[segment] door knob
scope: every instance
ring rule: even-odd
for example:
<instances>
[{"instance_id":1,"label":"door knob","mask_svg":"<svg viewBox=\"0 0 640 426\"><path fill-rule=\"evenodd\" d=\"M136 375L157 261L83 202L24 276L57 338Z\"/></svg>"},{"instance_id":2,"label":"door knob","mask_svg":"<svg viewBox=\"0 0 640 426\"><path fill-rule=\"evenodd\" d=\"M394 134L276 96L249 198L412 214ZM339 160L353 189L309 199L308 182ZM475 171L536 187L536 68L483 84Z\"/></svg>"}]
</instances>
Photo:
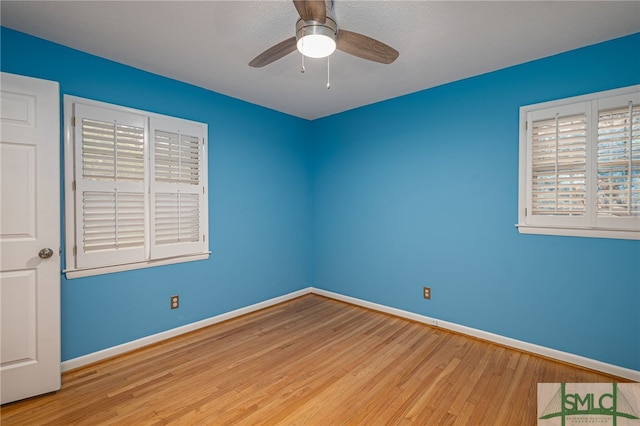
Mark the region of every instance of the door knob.
<instances>
[{"instance_id":1,"label":"door knob","mask_svg":"<svg viewBox=\"0 0 640 426\"><path fill-rule=\"evenodd\" d=\"M49 248L44 248L40 250L38 254L40 258L45 259L47 259L53 256L53 250Z\"/></svg>"}]
</instances>

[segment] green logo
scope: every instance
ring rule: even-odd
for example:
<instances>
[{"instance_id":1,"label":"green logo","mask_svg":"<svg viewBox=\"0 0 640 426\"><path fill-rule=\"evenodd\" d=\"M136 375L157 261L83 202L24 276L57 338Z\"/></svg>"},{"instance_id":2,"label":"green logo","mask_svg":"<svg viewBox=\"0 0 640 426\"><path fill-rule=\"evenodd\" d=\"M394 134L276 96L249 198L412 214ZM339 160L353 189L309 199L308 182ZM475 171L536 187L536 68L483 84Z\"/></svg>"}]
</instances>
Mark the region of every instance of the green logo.
<instances>
[{"instance_id":1,"label":"green logo","mask_svg":"<svg viewBox=\"0 0 640 426\"><path fill-rule=\"evenodd\" d=\"M600 424L610 424L618 426L618 419L639 420L637 405L640 385L635 384L577 383L572 384L560 383L559 388L554 392L558 384L538 384L538 398L539 420L545 420L559 418L562 426L566 426L567 418L574 424L584 423L592 424L596 422ZM541 397L548 402L541 411ZM546 398L542 395L546 389ZM547 397L551 392L552 398ZM539 422L540 426L545 422Z\"/></svg>"}]
</instances>

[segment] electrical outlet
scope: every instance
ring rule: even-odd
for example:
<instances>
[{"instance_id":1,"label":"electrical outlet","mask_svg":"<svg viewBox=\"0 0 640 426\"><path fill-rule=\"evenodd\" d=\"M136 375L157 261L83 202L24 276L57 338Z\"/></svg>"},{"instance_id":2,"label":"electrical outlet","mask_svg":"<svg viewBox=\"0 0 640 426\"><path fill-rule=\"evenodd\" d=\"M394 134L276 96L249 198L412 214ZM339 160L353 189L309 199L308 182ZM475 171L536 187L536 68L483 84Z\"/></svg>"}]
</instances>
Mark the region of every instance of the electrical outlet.
<instances>
[{"instance_id":1,"label":"electrical outlet","mask_svg":"<svg viewBox=\"0 0 640 426\"><path fill-rule=\"evenodd\" d=\"M175 295L170 297L170 305L171 309L175 309L179 308L179 296L177 295Z\"/></svg>"},{"instance_id":2,"label":"electrical outlet","mask_svg":"<svg viewBox=\"0 0 640 426\"><path fill-rule=\"evenodd\" d=\"M431 288L429 287L423 287L423 293L424 299L431 299Z\"/></svg>"}]
</instances>

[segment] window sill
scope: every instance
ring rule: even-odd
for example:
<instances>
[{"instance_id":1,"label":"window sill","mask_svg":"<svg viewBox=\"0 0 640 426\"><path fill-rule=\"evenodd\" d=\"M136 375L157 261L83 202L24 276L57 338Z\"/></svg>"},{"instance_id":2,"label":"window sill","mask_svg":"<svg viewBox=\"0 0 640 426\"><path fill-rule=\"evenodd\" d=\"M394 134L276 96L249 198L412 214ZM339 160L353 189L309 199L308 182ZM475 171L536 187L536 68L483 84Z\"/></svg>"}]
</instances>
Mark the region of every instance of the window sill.
<instances>
[{"instance_id":1,"label":"window sill","mask_svg":"<svg viewBox=\"0 0 640 426\"><path fill-rule=\"evenodd\" d=\"M640 240L640 231L613 229L577 228L560 228L536 226L518 224L514 225L518 228L519 233L524 234L550 235L563 236L599 238L625 239L632 240Z\"/></svg>"},{"instance_id":2,"label":"window sill","mask_svg":"<svg viewBox=\"0 0 640 426\"><path fill-rule=\"evenodd\" d=\"M67 269L62 271L66 276L67 279L71 279L92 276L133 270L153 267L174 264L208 259L211 252L207 252L198 254L168 258L118 265L92 268L82 269Z\"/></svg>"}]
</instances>

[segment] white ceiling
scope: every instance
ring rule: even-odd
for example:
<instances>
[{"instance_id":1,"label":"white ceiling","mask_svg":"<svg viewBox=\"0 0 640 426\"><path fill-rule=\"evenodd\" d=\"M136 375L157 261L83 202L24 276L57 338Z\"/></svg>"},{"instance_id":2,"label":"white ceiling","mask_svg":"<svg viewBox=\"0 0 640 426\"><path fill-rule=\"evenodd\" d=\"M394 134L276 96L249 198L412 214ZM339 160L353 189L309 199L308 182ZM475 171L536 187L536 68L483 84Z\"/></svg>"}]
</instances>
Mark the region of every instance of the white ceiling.
<instances>
[{"instance_id":1,"label":"white ceiling","mask_svg":"<svg viewBox=\"0 0 640 426\"><path fill-rule=\"evenodd\" d=\"M331 56L331 88L326 90L327 68L326 59L306 59L306 73L300 73L301 58L297 51L263 68L250 68L248 62L267 48L295 34L296 11L291 1L1 1L0 20L4 26L93 54L302 118L314 119L454 81L640 31L640 1L497 1L385 1L335 0L335 13L339 27L375 38L397 49L401 55L391 66L374 63L338 51Z\"/></svg>"}]
</instances>

